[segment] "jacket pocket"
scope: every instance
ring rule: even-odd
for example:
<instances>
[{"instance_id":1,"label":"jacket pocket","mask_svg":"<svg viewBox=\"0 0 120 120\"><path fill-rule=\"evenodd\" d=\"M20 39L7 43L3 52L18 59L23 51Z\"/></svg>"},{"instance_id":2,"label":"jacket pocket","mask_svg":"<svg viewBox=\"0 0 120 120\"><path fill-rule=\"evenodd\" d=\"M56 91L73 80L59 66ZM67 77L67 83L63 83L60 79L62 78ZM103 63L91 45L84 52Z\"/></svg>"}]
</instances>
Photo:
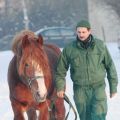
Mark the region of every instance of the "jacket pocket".
<instances>
[{"instance_id":1,"label":"jacket pocket","mask_svg":"<svg viewBox=\"0 0 120 120\"><path fill-rule=\"evenodd\" d=\"M75 67L79 67L80 65L80 58L78 57L74 57L76 58L72 58L71 62L71 66L74 68Z\"/></svg>"},{"instance_id":2,"label":"jacket pocket","mask_svg":"<svg viewBox=\"0 0 120 120\"><path fill-rule=\"evenodd\" d=\"M95 95L95 99L98 101L105 100L106 98L105 85L104 84L99 86L94 90Z\"/></svg>"}]
</instances>

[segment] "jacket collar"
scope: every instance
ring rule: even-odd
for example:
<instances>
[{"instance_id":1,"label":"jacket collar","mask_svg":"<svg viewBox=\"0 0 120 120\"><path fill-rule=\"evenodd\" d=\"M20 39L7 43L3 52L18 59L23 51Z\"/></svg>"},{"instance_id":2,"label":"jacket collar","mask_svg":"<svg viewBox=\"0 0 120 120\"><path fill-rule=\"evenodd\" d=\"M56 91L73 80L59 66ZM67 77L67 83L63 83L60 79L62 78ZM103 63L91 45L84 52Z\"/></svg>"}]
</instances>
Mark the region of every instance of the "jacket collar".
<instances>
[{"instance_id":1,"label":"jacket collar","mask_svg":"<svg viewBox=\"0 0 120 120\"><path fill-rule=\"evenodd\" d=\"M85 42L81 41L77 36L76 45L77 47L82 49L86 49L90 48L93 49L95 45L95 40L93 36L94 35L90 35L86 40Z\"/></svg>"}]
</instances>

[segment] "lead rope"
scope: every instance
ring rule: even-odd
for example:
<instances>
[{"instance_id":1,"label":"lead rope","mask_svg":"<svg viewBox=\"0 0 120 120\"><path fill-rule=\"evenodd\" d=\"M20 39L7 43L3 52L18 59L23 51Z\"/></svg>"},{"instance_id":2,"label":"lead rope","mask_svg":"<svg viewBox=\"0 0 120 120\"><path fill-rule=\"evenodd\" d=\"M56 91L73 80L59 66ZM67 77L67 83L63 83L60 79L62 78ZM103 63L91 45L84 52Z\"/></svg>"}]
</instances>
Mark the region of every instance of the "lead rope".
<instances>
[{"instance_id":1,"label":"lead rope","mask_svg":"<svg viewBox=\"0 0 120 120\"><path fill-rule=\"evenodd\" d=\"M67 120L68 119L69 113L70 113L71 107L75 115L75 119L74 120L77 120L77 113L74 107L73 106L66 94L64 94L64 99L69 104L69 110L64 120ZM48 111L49 113L52 112L52 108L49 107L48 102L46 101L46 105L47 105ZM55 101L57 98L56 96L53 101ZM49 118L51 117L49 116ZM50 115L50 114L49 114Z\"/></svg>"},{"instance_id":2,"label":"lead rope","mask_svg":"<svg viewBox=\"0 0 120 120\"><path fill-rule=\"evenodd\" d=\"M68 118L68 116L70 112L71 109L71 107L75 115L75 120L77 120L77 113L75 109L69 99L65 93L64 95L64 99L69 105L69 111L66 116L65 120L69 119Z\"/></svg>"},{"instance_id":3,"label":"lead rope","mask_svg":"<svg viewBox=\"0 0 120 120\"><path fill-rule=\"evenodd\" d=\"M46 102L47 108L48 108L48 112L51 112L52 111L48 104L47 100Z\"/></svg>"},{"instance_id":4,"label":"lead rope","mask_svg":"<svg viewBox=\"0 0 120 120\"><path fill-rule=\"evenodd\" d=\"M48 120L50 120L51 116L50 112L52 112L52 110L49 106L47 100L45 101L46 103L49 115L48 116Z\"/></svg>"}]
</instances>

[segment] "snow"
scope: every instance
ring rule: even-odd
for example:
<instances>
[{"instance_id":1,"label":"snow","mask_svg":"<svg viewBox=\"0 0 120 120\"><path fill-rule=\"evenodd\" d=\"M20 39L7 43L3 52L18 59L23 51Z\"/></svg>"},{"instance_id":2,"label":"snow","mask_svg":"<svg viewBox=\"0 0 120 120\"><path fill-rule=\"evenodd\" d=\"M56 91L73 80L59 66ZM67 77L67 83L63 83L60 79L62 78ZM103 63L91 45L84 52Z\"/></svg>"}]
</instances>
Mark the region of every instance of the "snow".
<instances>
[{"instance_id":1,"label":"snow","mask_svg":"<svg viewBox=\"0 0 120 120\"><path fill-rule=\"evenodd\" d=\"M2 120L13 120L13 113L10 102L9 97L9 91L7 81L7 73L8 65L13 55L14 54L10 51L2 51L4 52L0 52L0 83L1 88L0 89L0 115L2 118ZM119 120L120 118L120 87L119 88L120 84L119 82L118 88L118 92L117 94L114 98L110 99L109 97L109 93L108 84L107 82L106 91L108 99L108 109L107 120ZM107 46L110 52L116 67L118 74L119 79L120 77L120 51L118 49L117 43L111 42L112 43L107 43ZM66 75L67 85L66 94L67 94L70 100L73 104L75 108L75 105L73 99L72 83L69 76L70 76L68 71L67 77ZM71 109L68 120L74 120L74 114L72 110ZM68 112L68 106L65 102L66 109Z\"/></svg>"}]
</instances>

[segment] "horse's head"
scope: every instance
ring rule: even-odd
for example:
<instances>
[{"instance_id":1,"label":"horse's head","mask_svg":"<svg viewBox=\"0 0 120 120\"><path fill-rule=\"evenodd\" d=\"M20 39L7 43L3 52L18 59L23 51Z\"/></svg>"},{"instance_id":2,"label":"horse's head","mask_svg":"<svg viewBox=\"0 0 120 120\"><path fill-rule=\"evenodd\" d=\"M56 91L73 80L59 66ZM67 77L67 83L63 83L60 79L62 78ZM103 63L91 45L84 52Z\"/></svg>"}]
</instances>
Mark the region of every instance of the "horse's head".
<instances>
[{"instance_id":1,"label":"horse's head","mask_svg":"<svg viewBox=\"0 0 120 120\"><path fill-rule=\"evenodd\" d=\"M17 57L17 65L18 73L20 77L20 80L30 89L33 96L36 102L41 103L39 102L44 102L46 99L47 93L48 95L48 90L51 86L51 72L50 70L48 61L46 53L44 52L43 45L43 41L42 37L39 37L35 36L33 32L29 31L24 31L20 34L22 35L18 37L19 39L13 45L13 51Z\"/></svg>"}]
</instances>

